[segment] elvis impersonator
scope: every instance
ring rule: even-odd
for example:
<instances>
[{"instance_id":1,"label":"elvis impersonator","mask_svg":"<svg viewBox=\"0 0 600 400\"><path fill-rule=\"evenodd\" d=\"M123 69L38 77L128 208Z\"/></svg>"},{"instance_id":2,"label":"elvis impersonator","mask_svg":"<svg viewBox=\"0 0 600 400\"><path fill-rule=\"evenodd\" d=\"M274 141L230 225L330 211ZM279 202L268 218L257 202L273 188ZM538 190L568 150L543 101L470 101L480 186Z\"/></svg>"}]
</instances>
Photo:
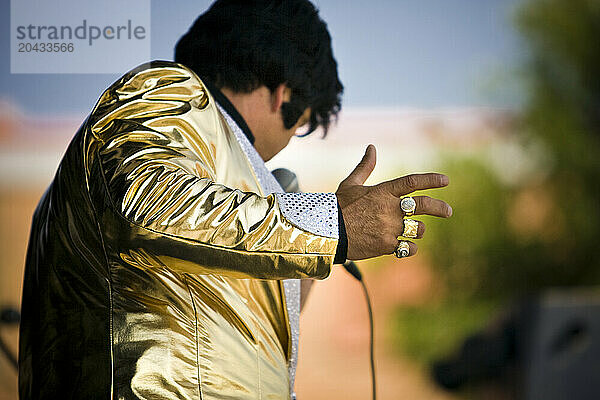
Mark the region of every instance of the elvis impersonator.
<instances>
[{"instance_id":1,"label":"elvis impersonator","mask_svg":"<svg viewBox=\"0 0 600 400\"><path fill-rule=\"evenodd\" d=\"M362 186L375 166L375 148L369 145L362 160L334 193L285 193L264 164L287 145L300 127L326 130L339 112L342 89L327 27L308 0L217 0L176 44L175 61L152 61L132 69L105 90L70 143L53 179L34 212L26 261L20 334L19 379L20 399L294 399L294 379L297 360L301 290L300 280L326 279L335 264L393 253L399 258L415 254L417 245L407 239L421 238L424 224L408 217L421 214L450 217L452 210L445 202L425 196L407 196L416 190L446 187L449 178L435 173L409 175L372 186Z\"/></svg>"}]
</instances>

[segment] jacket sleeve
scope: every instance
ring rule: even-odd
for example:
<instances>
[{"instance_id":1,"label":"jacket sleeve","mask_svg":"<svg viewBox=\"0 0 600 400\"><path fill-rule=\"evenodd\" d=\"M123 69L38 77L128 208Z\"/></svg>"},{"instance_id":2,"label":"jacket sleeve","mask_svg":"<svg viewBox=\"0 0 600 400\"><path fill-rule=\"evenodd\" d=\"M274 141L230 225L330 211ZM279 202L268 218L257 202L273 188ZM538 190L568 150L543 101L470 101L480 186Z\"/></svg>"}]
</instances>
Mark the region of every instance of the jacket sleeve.
<instances>
[{"instance_id":1,"label":"jacket sleeve","mask_svg":"<svg viewBox=\"0 0 600 400\"><path fill-rule=\"evenodd\" d=\"M329 275L338 242L338 236L315 233L286 217L285 210L290 207L290 198L280 194L263 196L253 192L230 188L216 181L218 165L217 147L225 135L219 129L224 129L212 98L194 73L178 64L154 62L131 71L113 85L103 94L88 121L89 133L93 145L89 146L90 160L96 160L102 175L102 180L116 219L104 218L103 232L119 247L118 252L124 260L130 259L147 266L167 266L180 272L266 279L310 278L322 279ZM324 218L339 218L334 194L320 198L321 205ZM318 215L310 209L314 202L296 201L294 213L312 219Z\"/></svg>"}]
</instances>

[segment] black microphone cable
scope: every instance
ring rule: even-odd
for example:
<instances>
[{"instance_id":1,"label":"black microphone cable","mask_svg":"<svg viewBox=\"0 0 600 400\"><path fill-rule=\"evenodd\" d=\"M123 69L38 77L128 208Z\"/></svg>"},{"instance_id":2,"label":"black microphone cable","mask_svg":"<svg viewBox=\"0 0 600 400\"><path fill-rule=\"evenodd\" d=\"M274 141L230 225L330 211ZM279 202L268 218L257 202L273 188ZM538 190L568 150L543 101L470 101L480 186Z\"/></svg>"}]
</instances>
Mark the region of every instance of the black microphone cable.
<instances>
[{"instance_id":1,"label":"black microphone cable","mask_svg":"<svg viewBox=\"0 0 600 400\"><path fill-rule=\"evenodd\" d=\"M361 283L362 288L364 293L367 304L370 328L370 341L369 345L370 349L370 367L372 387L372 399L376 400L376 378L374 356L374 322L371 302L369 294L365 283L362 278L362 275L356 264L352 261L348 260L343 265L347 272L348 272Z\"/></svg>"},{"instance_id":2,"label":"black microphone cable","mask_svg":"<svg viewBox=\"0 0 600 400\"><path fill-rule=\"evenodd\" d=\"M343 265L346 270L356 279L361 283L367 304L368 310L370 329L370 364L372 387L372 399L376 400L376 378L374 356L374 325L372 307L369 294L365 283L362 278L362 275L356 264L352 261L346 261ZM285 168L279 168L271 172L282 188L287 192L301 192L299 186L296 174L293 172Z\"/></svg>"}]
</instances>

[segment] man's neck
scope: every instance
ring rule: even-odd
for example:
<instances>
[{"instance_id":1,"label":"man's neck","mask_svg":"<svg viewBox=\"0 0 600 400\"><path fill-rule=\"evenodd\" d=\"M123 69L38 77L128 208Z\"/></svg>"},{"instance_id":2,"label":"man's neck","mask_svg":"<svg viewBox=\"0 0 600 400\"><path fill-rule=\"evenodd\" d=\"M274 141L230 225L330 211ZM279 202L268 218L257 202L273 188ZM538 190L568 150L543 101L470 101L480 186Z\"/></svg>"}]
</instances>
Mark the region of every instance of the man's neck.
<instances>
[{"instance_id":1,"label":"man's neck","mask_svg":"<svg viewBox=\"0 0 600 400\"><path fill-rule=\"evenodd\" d=\"M207 88L219 105L225 109L225 110L232 118L240 128L251 143L254 145L255 139L253 134L246 121L240 113L237 107L233 104L228 96L210 82L204 79L203 82Z\"/></svg>"},{"instance_id":2,"label":"man's neck","mask_svg":"<svg viewBox=\"0 0 600 400\"><path fill-rule=\"evenodd\" d=\"M265 86L261 86L248 93L240 93L224 87L221 91L239 113L242 118L246 123L253 135L254 139L253 146L264 161L267 161L275 155L278 151L273 152L273 136L273 129L272 127L275 114L271 109L272 103L272 96L270 90Z\"/></svg>"}]
</instances>

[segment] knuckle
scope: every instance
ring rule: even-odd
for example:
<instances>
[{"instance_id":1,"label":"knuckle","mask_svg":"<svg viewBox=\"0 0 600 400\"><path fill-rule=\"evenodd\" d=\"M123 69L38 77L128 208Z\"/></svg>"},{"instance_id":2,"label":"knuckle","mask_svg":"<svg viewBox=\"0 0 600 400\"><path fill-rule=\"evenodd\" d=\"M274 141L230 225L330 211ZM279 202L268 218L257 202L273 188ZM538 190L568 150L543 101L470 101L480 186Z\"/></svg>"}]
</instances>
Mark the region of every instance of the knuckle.
<instances>
[{"instance_id":1,"label":"knuckle","mask_svg":"<svg viewBox=\"0 0 600 400\"><path fill-rule=\"evenodd\" d=\"M416 189L416 188L418 184L418 180L416 176L414 175L406 175L404 179L404 183L407 189L413 190Z\"/></svg>"},{"instance_id":2,"label":"knuckle","mask_svg":"<svg viewBox=\"0 0 600 400\"><path fill-rule=\"evenodd\" d=\"M387 199L386 204L386 208L388 215L392 218L397 218L401 216L401 210L399 202L397 198L392 196L391 196Z\"/></svg>"},{"instance_id":3,"label":"knuckle","mask_svg":"<svg viewBox=\"0 0 600 400\"><path fill-rule=\"evenodd\" d=\"M426 196L421 196L418 201L417 204L418 209L423 212L428 212L431 208L432 203L432 199L430 197Z\"/></svg>"},{"instance_id":4,"label":"knuckle","mask_svg":"<svg viewBox=\"0 0 600 400\"><path fill-rule=\"evenodd\" d=\"M377 185L371 187L371 194L374 196L378 197L385 196L389 194L389 190L391 185L387 182L384 182Z\"/></svg>"}]
</instances>

